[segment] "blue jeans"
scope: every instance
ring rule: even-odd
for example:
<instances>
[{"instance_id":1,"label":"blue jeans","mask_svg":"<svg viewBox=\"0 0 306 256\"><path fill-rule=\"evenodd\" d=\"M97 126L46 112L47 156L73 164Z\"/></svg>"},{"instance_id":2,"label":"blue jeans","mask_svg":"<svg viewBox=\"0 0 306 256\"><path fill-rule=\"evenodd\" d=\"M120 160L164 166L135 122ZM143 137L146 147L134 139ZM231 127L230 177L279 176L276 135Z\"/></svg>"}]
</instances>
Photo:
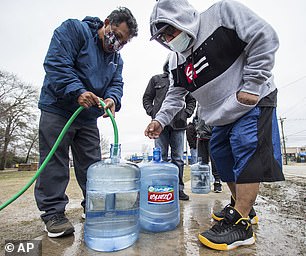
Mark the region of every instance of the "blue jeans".
<instances>
[{"instance_id":1,"label":"blue jeans","mask_svg":"<svg viewBox=\"0 0 306 256\"><path fill-rule=\"evenodd\" d=\"M197 163L197 157L198 159L197 153L197 149L195 148L190 148L190 151L191 159L189 164L191 165Z\"/></svg>"},{"instance_id":2,"label":"blue jeans","mask_svg":"<svg viewBox=\"0 0 306 256\"><path fill-rule=\"evenodd\" d=\"M214 180L216 181L220 181L220 177L218 172L216 166L215 162L211 155L210 144L210 140L208 139L198 139L197 142L198 157L202 157L202 160L207 164L208 164L210 160L211 164L211 168L213 177L214 175Z\"/></svg>"},{"instance_id":3,"label":"blue jeans","mask_svg":"<svg viewBox=\"0 0 306 256\"><path fill-rule=\"evenodd\" d=\"M162 156L163 161L168 161L168 157L169 145L171 149L171 162L177 166L179 170L179 189L180 191L184 189L183 175L184 165L183 159L184 149L184 137L185 131L183 130L174 130L169 126L165 126L158 139L155 140L155 147L157 147L161 148Z\"/></svg>"}]
</instances>

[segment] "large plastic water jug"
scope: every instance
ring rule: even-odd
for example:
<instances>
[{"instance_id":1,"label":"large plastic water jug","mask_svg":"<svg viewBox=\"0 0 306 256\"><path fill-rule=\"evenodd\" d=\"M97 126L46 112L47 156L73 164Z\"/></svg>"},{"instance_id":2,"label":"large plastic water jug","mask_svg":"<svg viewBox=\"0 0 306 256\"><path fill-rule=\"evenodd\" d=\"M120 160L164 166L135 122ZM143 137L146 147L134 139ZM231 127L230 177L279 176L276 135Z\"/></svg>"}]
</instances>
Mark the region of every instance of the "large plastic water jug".
<instances>
[{"instance_id":1,"label":"large plastic water jug","mask_svg":"<svg viewBox=\"0 0 306 256\"><path fill-rule=\"evenodd\" d=\"M110 158L93 164L88 168L87 179L86 206L86 217L84 231L84 238L86 245L90 248L95 250L108 252L120 250L129 247L138 239L140 226L139 223L140 172L137 165L120 159L120 145L115 144L111 146L111 153Z\"/></svg>"},{"instance_id":2,"label":"large plastic water jug","mask_svg":"<svg viewBox=\"0 0 306 256\"><path fill-rule=\"evenodd\" d=\"M161 161L161 153L160 148L154 148L153 153L153 160L150 162L143 162L139 164L141 175L140 209L140 225L143 230L154 232L161 232L175 229L180 221L179 195L178 192L178 167L171 163Z\"/></svg>"},{"instance_id":3,"label":"large plastic water jug","mask_svg":"<svg viewBox=\"0 0 306 256\"><path fill-rule=\"evenodd\" d=\"M193 193L206 194L210 192L211 191L210 176L210 169L209 165L203 162L201 157L199 157L198 163L191 165L191 190Z\"/></svg>"}]
</instances>

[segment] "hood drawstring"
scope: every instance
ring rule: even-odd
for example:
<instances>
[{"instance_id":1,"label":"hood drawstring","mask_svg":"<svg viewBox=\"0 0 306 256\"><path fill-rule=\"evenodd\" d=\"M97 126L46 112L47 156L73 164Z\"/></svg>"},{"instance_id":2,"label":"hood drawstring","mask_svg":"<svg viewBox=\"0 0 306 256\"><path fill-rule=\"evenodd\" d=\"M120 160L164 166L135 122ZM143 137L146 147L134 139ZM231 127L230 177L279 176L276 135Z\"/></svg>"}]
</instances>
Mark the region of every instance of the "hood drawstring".
<instances>
[{"instance_id":1,"label":"hood drawstring","mask_svg":"<svg viewBox=\"0 0 306 256\"><path fill-rule=\"evenodd\" d=\"M195 72L194 65L194 58L193 45L191 49L191 53L192 67L192 80L194 87L198 88L197 87L197 85L194 79L194 70Z\"/></svg>"},{"instance_id":2,"label":"hood drawstring","mask_svg":"<svg viewBox=\"0 0 306 256\"><path fill-rule=\"evenodd\" d=\"M177 67L176 71L177 81L178 86L180 82L179 73L178 68L179 70L178 61L178 57L179 59L178 54L179 53L175 52L176 54L176 61Z\"/></svg>"}]
</instances>

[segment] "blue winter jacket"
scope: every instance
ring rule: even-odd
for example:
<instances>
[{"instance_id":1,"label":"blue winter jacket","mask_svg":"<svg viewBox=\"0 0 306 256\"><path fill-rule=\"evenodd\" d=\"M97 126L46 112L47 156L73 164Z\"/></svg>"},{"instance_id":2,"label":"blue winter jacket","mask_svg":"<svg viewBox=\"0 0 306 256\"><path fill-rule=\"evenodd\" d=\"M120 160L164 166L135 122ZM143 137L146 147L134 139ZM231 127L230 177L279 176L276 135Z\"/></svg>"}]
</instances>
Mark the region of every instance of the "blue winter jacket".
<instances>
[{"instance_id":1,"label":"blue winter jacket","mask_svg":"<svg viewBox=\"0 0 306 256\"><path fill-rule=\"evenodd\" d=\"M54 32L44 63L44 68L46 73L40 96L38 106L41 110L58 114L67 118L71 116L79 106L77 99L80 95L86 91L90 91L99 97L104 98L112 98L116 104L116 111L119 111L121 104L121 98L123 94L123 86L122 75L123 61L119 53L106 53L102 47L102 42L98 37L97 30L103 26L103 22L99 18L93 17L87 17L82 21L74 19L70 19L62 23ZM95 106L88 109L84 109L77 118L76 121L85 124L96 123L96 119L104 113L104 111Z\"/></svg>"}]
</instances>

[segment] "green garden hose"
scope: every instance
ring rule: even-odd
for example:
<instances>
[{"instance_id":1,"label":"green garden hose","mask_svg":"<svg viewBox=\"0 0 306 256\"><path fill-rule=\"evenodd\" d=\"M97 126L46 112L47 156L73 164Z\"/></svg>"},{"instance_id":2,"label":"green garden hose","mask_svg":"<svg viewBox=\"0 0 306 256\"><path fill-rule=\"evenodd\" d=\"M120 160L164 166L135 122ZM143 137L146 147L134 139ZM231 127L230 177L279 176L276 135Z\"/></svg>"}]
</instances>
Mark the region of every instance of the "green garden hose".
<instances>
[{"instance_id":1,"label":"green garden hose","mask_svg":"<svg viewBox=\"0 0 306 256\"><path fill-rule=\"evenodd\" d=\"M2 204L0 206L0 211L17 199L20 196L29 188L38 177L50 160L53 155L57 149L64 136L74 120L84 108L84 107L80 106L69 119L59 135L54 145L49 153L35 174L27 184L17 193L8 200ZM114 117L109 109L106 109L106 112L110 118L113 126L114 132L114 145L118 145L118 130ZM104 107L107 105L101 100L100 101L101 105ZM114 152L115 155L117 155L117 152Z\"/></svg>"}]
</instances>

